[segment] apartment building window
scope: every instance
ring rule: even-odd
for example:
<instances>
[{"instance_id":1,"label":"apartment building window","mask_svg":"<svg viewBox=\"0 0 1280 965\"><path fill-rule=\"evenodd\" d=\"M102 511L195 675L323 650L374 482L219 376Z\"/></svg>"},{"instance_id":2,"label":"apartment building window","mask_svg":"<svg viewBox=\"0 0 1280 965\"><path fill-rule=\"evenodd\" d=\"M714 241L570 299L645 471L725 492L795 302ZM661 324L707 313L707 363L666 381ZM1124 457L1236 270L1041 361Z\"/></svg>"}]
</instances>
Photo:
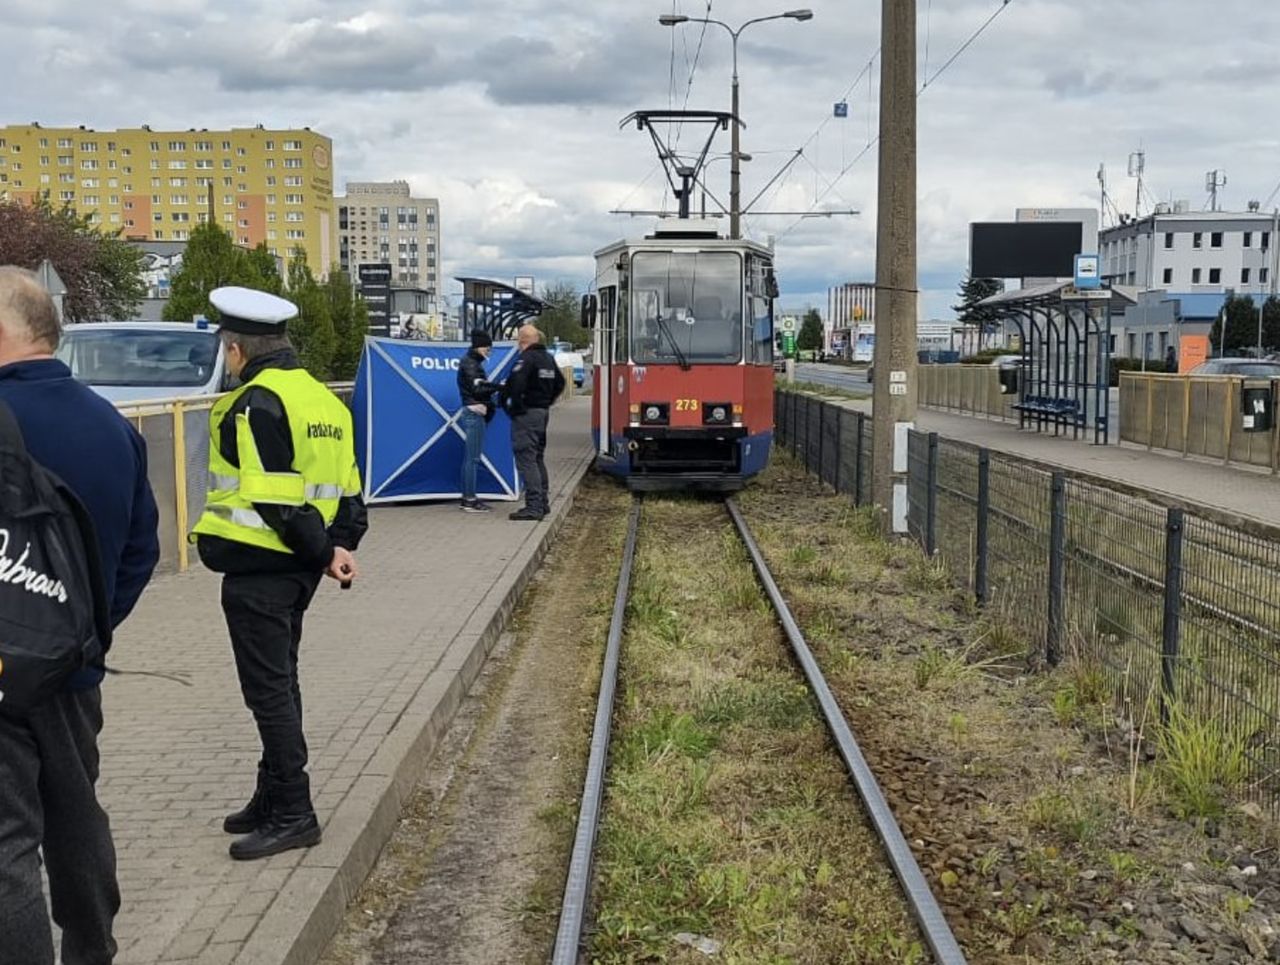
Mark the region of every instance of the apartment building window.
<instances>
[{"instance_id":1,"label":"apartment building window","mask_svg":"<svg viewBox=\"0 0 1280 965\"><path fill-rule=\"evenodd\" d=\"M57 147L60 149L69 149L73 147L73 143L71 139L67 138L60 138L57 143Z\"/></svg>"},{"instance_id":2,"label":"apartment building window","mask_svg":"<svg viewBox=\"0 0 1280 965\"><path fill-rule=\"evenodd\" d=\"M285 197L286 204L291 205L302 205L304 202L304 195L298 194L287 194Z\"/></svg>"},{"instance_id":3,"label":"apartment building window","mask_svg":"<svg viewBox=\"0 0 1280 965\"><path fill-rule=\"evenodd\" d=\"M278 232L272 228L267 231L267 238L269 241L273 241L277 240L278 236Z\"/></svg>"},{"instance_id":4,"label":"apartment building window","mask_svg":"<svg viewBox=\"0 0 1280 965\"><path fill-rule=\"evenodd\" d=\"M1259 282L1262 286L1268 284L1269 280L1269 268L1260 268L1259 275Z\"/></svg>"},{"instance_id":5,"label":"apartment building window","mask_svg":"<svg viewBox=\"0 0 1280 965\"><path fill-rule=\"evenodd\" d=\"M247 166L241 165L237 165L236 170L237 174L242 175L247 175Z\"/></svg>"},{"instance_id":6,"label":"apartment building window","mask_svg":"<svg viewBox=\"0 0 1280 965\"><path fill-rule=\"evenodd\" d=\"M151 178L150 185L154 188L161 187L162 183L162 179L158 178Z\"/></svg>"},{"instance_id":7,"label":"apartment building window","mask_svg":"<svg viewBox=\"0 0 1280 965\"><path fill-rule=\"evenodd\" d=\"M1251 268L1246 267L1241 270L1241 284L1246 285L1250 284L1251 276Z\"/></svg>"},{"instance_id":8,"label":"apartment building window","mask_svg":"<svg viewBox=\"0 0 1280 965\"><path fill-rule=\"evenodd\" d=\"M96 178L84 178L81 183L81 187L92 188L98 188L100 185L100 179Z\"/></svg>"},{"instance_id":9,"label":"apartment building window","mask_svg":"<svg viewBox=\"0 0 1280 965\"><path fill-rule=\"evenodd\" d=\"M240 147L236 149L236 157L243 157L247 156L247 151L245 147Z\"/></svg>"},{"instance_id":10,"label":"apartment building window","mask_svg":"<svg viewBox=\"0 0 1280 965\"><path fill-rule=\"evenodd\" d=\"M73 190L65 190L60 193L60 200L66 202L74 201L75 193Z\"/></svg>"},{"instance_id":11,"label":"apartment building window","mask_svg":"<svg viewBox=\"0 0 1280 965\"><path fill-rule=\"evenodd\" d=\"M120 152L122 157L131 157L131 149L126 147L127 148L122 148Z\"/></svg>"},{"instance_id":12,"label":"apartment building window","mask_svg":"<svg viewBox=\"0 0 1280 965\"><path fill-rule=\"evenodd\" d=\"M135 227L135 223L134 219L125 219L124 223L126 227Z\"/></svg>"},{"instance_id":13,"label":"apartment building window","mask_svg":"<svg viewBox=\"0 0 1280 965\"><path fill-rule=\"evenodd\" d=\"M174 236L175 240L187 240L189 237L189 231L178 229L174 231Z\"/></svg>"},{"instance_id":14,"label":"apartment building window","mask_svg":"<svg viewBox=\"0 0 1280 965\"><path fill-rule=\"evenodd\" d=\"M266 180L266 185L269 187L275 187L277 184L277 180L275 176L268 176Z\"/></svg>"},{"instance_id":15,"label":"apartment building window","mask_svg":"<svg viewBox=\"0 0 1280 965\"><path fill-rule=\"evenodd\" d=\"M210 158L205 159L197 159L195 162L195 168L201 170L211 170L215 168L214 160Z\"/></svg>"},{"instance_id":16,"label":"apartment building window","mask_svg":"<svg viewBox=\"0 0 1280 965\"><path fill-rule=\"evenodd\" d=\"M118 166L116 159L109 159L107 163L108 169L112 170L116 170Z\"/></svg>"},{"instance_id":17,"label":"apartment building window","mask_svg":"<svg viewBox=\"0 0 1280 965\"><path fill-rule=\"evenodd\" d=\"M230 188L233 186L234 182L233 178L229 177L224 177L222 180L223 188Z\"/></svg>"},{"instance_id":18,"label":"apartment building window","mask_svg":"<svg viewBox=\"0 0 1280 965\"><path fill-rule=\"evenodd\" d=\"M213 179L206 177L197 177L195 180L196 185L200 187L211 187L213 184Z\"/></svg>"},{"instance_id":19,"label":"apartment building window","mask_svg":"<svg viewBox=\"0 0 1280 965\"><path fill-rule=\"evenodd\" d=\"M213 152L213 142L209 141L197 141L195 144L195 150L198 152Z\"/></svg>"},{"instance_id":20,"label":"apartment building window","mask_svg":"<svg viewBox=\"0 0 1280 965\"><path fill-rule=\"evenodd\" d=\"M296 223L304 221L304 214L301 212L296 212L292 211L286 213L286 221Z\"/></svg>"},{"instance_id":21,"label":"apartment building window","mask_svg":"<svg viewBox=\"0 0 1280 965\"><path fill-rule=\"evenodd\" d=\"M267 158L265 162L265 167L268 169L275 169L275 158Z\"/></svg>"},{"instance_id":22,"label":"apartment building window","mask_svg":"<svg viewBox=\"0 0 1280 965\"><path fill-rule=\"evenodd\" d=\"M178 205L185 205L189 204L189 196L185 195L175 195L171 197L171 204Z\"/></svg>"},{"instance_id":23,"label":"apartment building window","mask_svg":"<svg viewBox=\"0 0 1280 965\"><path fill-rule=\"evenodd\" d=\"M232 146L231 141L223 140L221 147L223 151L230 151Z\"/></svg>"},{"instance_id":24,"label":"apartment building window","mask_svg":"<svg viewBox=\"0 0 1280 965\"><path fill-rule=\"evenodd\" d=\"M290 240L301 240L305 238L305 230L301 229L289 229L287 232L287 238Z\"/></svg>"},{"instance_id":25,"label":"apartment building window","mask_svg":"<svg viewBox=\"0 0 1280 965\"><path fill-rule=\"evenodd\" d=\"M98 150L98 146L97 142L81 142L80 147L80 151L88 153L96 153Z\"/></svg>"},{"instance_id":26,"label":"apartment building window","mask_svg":"<svg viewBox=\"0 0 1280 965\"><path fill-rule=\"evenodd\" d=\"M132 201L126 200L124 204L125 210L132 210L134 205Z\"/></svg>"},{"instance_id":27,"label":"apartment building window","mask_svg":"<svg viewBox=\"0 0 1280 965\"><path fill-rule=\"evenodd\" d=\"M246 193L248 189L247 184L242 182L237 184L237 191L241 193Z\"/></svg>"},{"instance_id":28,"label":"apartment building window","mask_svg":"<svg viewBox=\"0 0 1280 965\"><path fill-rule=\"evenodd\" d=\"M277 219L277 213L273 211L267 213L267 223L276 223Z\"/></svg>"},{"instance_id":29,"label":"apartment building window","mask_svg":"<svg viewBox=\"0 0 1280 965\"><path fill-rule=\"evenodd\" d=\"M82 198L82 203L88 206L97 206L100 202L99 196L93 195L87 195Z\"/></svg>"},{"instance_id":30,"label":"apartment building window","mask_svg":"<svg viewBox=\"0 0 1280 965\"><path fill-rule=\"evenodd\" d=\"M168 165L170 170L183 170L187 168L187 162L184 160L171 160Z\"/></svg>"},{"instance_id":31,"label":"apartment building window","mask_svg":"<svg viewBox=\"0 0 1280 965\"><path fill-rule=\"evenodd\" d=\"M50 160L48 156L41 156L39 161L40 167L46 167L50 166Z\"/></svg>"},{"instance_id":32,"label":"apartment building window","mask_svg":"<svg viewBox=\"0 0 1280 965\"><path fill-rule=\"evenodd\" d=\"M242 210L248 208L248 201L243 199L237 202L237 208Z\"/></svg>"},{"instance_id":33,"label":"apartment building window","mask_svg":"<svg viewBox=\"0 0 1280 965\"><path fill-rule=\"evenodd\" d=\"M266 151L273 151L275 148L273 140L267 140L264 146Z\"/></svg>"},{"instance_id":34,"label":"apartment building window","mask_svg":"<svg viewBox=\"0 0 1280 965\"><path fill-rule=\"evenodd\" d=\"M149 170L155 171L160 169L160 162L156 159L151 159L149 166Z\"/></svg>"},{"instance_id":35,"label":"apartment building window","mask_svg":"<svg viewBox=\"0 0 1280 965\"><path fill-rule=\"evenodd\" d=\"M40 177L40 184L49 184L51 180L50 176L47 174L41 174Z\"/></svg>"},{"instance_id":36,"label":"apartment building window","mask_svg":"<svg viewBox=\"0 0 1280 965\"><path fill-rule=\"evenodd\" d=\"M298 140L289 140L284 142L283 146L285 151L302 151L302 143Z\"/></svg>"},{"instance_id":37,"label":"apartment building window","mask_svg":"<svg viewBox=\"0 0 1280 965\"><path fill-rule=\"evenodd\" d=\"M1192 284L1195 285L1201 284L1202 278L1202 269L1198 268L1194 268L1192 271Z\"/></svg>"},{"instance_id":38,"label":"apartment building window","mask_svg":"<svg viewBox=\"0 0 1280 965\"><path fill-rule=\"evenodd\" d=\"M152 195L151 198L152 204L158 205L162 203L162 197L159 195Z\"/></svg>"},{"instance_id":39,"label":"apartment building window","mask_svg":"<svg viewBox=\"0 0 1280 965\"><path fill-rule=\"evenodd\" d=\"M234 200L233 196L229 195L224 195L221 203L225 206L229 206L233 204Z\"/></svg>"},{"instance_id":40,"label":"apartment building window","mask_svg":"<svg viewBox=\"0 0 1280 965\"><path fill-rule=\"evenodd\" d=\"M73 166L73 157L69 155L59 155L57 162L59 166Z\"/></svg>"},{"instance_id":41,"label":"apartment building window","mask_svg":"<svg viewBox=\"0 0 1280 965\"><path fill-rule=\"evenodd\" d=\"M1264 251L1268 250L1270 246L1271 236L1271 232L1261 232L1261 243L1260 247Z\"/></svg>"},{"instance_id":42,"label":"apartment building window","mask_svg":"<svg viewBox=\"0 0 1280 965\"><path fill-rule=\"evenodd\" d=\"M169 186L174 187L185 188L187 185L187 179L182 177L175 177L169 179Z\"/></svg>"},{"instance_id":43,"label":"apartment building window","mask_svg":"<svg viewBox=\"0 0 1280 965\"><path fill-rule=\"evenodd\" d=\"M1252 248L1252 241L1253 233L1247 230L1243 235L1242 247L1247 248Z\"/></svg>"},{"instance_id":44,"label":"apartment building window","mask_svg":"<svg viewBox=\"0 0 1280 965\"><path fill-rule=\"evenodd\" d=\"M1171 251L1174 247L1174 241L1175 235L1171 232L1166 232L1164 235L1164 248Z\"/></svg>"},{"instance_id":45,"label":"apartment building window","mask_svg":"<svg viewBox=\"0 0 1280 965\"><path fill-rule=\"evenodd\" d=\"M153 233L154 239L159 240L164 240L164 233L162 229L155 229Z\"/></svg>"},{"instance_id":46,"label":"apartment building window","mask_svg":"<svg viewBox=\"0 0 1280 965\"><path fill-rule=\"evenodd\" d=\"M158 223L163 223L163 213L159 212L153 213L153 222Z\"/></svg>"},{"instance_id":47,"label":"apartment building window","mask_svg":"<svg viewBox=\"0 0 1280 965\"><path fill-rule=\"evenodd\" d=\"M170 141L168 144L168 150L171 152L184 152L188 149L185 141Z\"/></svg>"},{"instance_id":48,"label":"apartment building window","mask_svg":"<svg viewBox=\"0 0 1280 965\"><path fill-rule=\"evenodd\" d=\"M121 220L121 217L119 213L112 213L109 217L110 223L115 224L120 224Z\"/></svg>"},{"instance_id":49,"label":"apartment building window","mask_svg":"<svg viewBox=\"0 0 1280 965\"><path fill-rule=\"evenodd\" d=\"M199 212L197 216L197 220L199 224L204 224L208 223L209 218L207 212Z\"/></svg>"},{"instance_id":50,"label":"apartment building window","mask_svg":"<svg viewBox=\"0 0 1280 965\"><path fill-rule=\"evenodd\" d=\"M237 223L238 227L247 229L250 225L248 219L239 219Z\"/></svg>"},{"instance_id":51,"label":"apartment building window","mask_svg":"<svg viewBox=\"0 0 1280 965\"><path fill-rule=\"evenodd\" d=\"M1223 246L1223 232L1212 232L1210 244L1212 249L1221 249Z\"/></svg>"},{"instance_id":52,"label":"apartment building window","mask_svg":"<svg viewBox=\"0 0 1280 965\"><path fill-rule=\"evenodd\" d=\"M298 169L303 167L303 158L286 158L284 162L284 167L291 169Z\"/></svg>"},{"instance_id":53,"label":"apartment building window","mask_svg":"<svg viewBox=\"0 0 1280 965\"><path fill-rule=\"evenodd\" d=\"M1211 268L1209 271L1209 283L1212 285L1216 285L1221 284L1221 280L1222 270L1219 268Z\"/></svg>"},{"instance_id":54,"label":"apartment building window","mask_svg":"<svg viewBox=\"0 0 1280 965\"><path fill-rule=\"evenodd\" d=\"M1193 235L1193 249L1201 249L1203 246L1203 233L1199 232L1195 232Z\"/></svg>"},{"instance_id":55,"label":"apartment building window","mask_svg":"<svg viewBox=\"0 0 1280 965\"><path fill-rule=\"evenodd\" d=\"M222 170L230 170L232 167L232 162L230 158L224 158L222 161Z\"/></svg>"},{"instance_id":56,"label":"apartment building window","mask_svg":"<svg viewBox=\"0 0 1280 965\"><path fill-rule=\"evenodd\" d=\"M172 214L172 222L185 223L190 221L190 214L186 212L176 212Z\"/></svg>"},{"instance_id":57,"label":"apartment building window","mask_svg":"<svg viewBox=\"0 0 1280 965\"><path fill-rule=\"evenodd\" d=\"M230 213L225 213L223 216L223 222L227 224L232 224L234 221L234 216Z\"/></svg>"},{"instance_id":58,"label":"apartment building window","mask_svg":"<svg viewBox=\"0 0 1280 965\"><path fill-rule=\"evenodd\" d=\"M160 149L160 145L158 141L150 141L149 144L149 148L151 152L158 152Z\"/></svg>"},{"instance_id":59,"label":"apartment building window","mask_svg":"<svg viewBox=\"0 0 1280 965\"><path fill-rule=\"evenodd\" d=\"M97 170L99 166L98 161L94 159L86 159L82 161L81 166L82 170Z\"/></svg>"},{"instance_id":60,"label":"apartment building window","mask_svg":"<svg viewBox=\"0 0 1280 965\"><path fill-rule=\"evenodd\" d=\"M120 202L120 199L118 195L110 195L109 198L109 204L114 206L118 206Z\"/></svg>"},{"instance_id":61,"label":"apartment building window","mask_svg":"<svg viewBox=\"0 0 1280 965\"><path fill-rule=\"evenodd\" d=\"M286 176L284 183L286 187L301 187L303 183L303 179L299 176Z\"/></svg>"}]
</instances>

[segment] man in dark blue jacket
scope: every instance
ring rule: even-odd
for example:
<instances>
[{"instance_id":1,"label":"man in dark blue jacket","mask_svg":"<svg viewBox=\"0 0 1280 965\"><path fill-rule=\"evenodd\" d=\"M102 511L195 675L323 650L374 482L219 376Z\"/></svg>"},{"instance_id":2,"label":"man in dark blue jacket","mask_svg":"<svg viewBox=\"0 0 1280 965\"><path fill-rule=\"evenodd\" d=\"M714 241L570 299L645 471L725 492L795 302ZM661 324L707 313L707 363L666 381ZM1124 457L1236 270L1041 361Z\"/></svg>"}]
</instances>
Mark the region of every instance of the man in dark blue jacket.
<instances>
[{"instance_id":1,"label":"man in dark blue jacket","mask_svg":"<svg viewBox=\"0 0 1280 965\"><path fill-rule=\"evenodd\" d=\"M104 672L101 666L78 673L64 690L21 721L0 716L0 921L0 965L52 962L53 942L41 886L39 849L43 849L54 919L62 930L61 961L66 965L107 965L117 952L111 929L120 902L114 849L107 818L94 793L98 769L97 737L102 725L100 685ZM134 608L159 559L158 513L148 480L145 442L111 405L74 380L68 368L53 357L61 336L55 305L31 272L0 266L0 399L14 412L32 458L59 476L84 504L94 522L100 559L114 626L120 624Z\"/></svg>"}]
</instances>

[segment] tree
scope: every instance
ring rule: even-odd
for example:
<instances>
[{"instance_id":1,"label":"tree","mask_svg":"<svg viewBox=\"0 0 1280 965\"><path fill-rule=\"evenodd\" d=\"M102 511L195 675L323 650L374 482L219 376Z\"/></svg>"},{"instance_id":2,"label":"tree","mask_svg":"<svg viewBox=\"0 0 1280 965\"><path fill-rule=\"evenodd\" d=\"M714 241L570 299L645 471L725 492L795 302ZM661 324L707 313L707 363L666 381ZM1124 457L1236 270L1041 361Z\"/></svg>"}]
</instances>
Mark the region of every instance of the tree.
<instances>
[{"instance_id":1,"label":"tree","mask_svg":"<svg viewBox=\"0 0 1280 965\"><path fill-rule=\"evenodd\" d=\"M205 223L197 226L192 232L183 256L182 264L172 278L170 295L163 312L164 319L171 321L189 321L196 315L204 315L215 322L219 313L209 304L208 295L213 289L224 286L242 284L248 275L244 262L245 252L234 244L230 235L215 223Z\"/></svg>"},{"instance_id":2,"label":"tree","mask_svg":"<svg viewBox=\"0 0 1280 965\"><path fill-rule=\"evenodd\" d=\"M303 365L317 379L328 381L332 376L334 359L337 346L328 293L315 279L307 263L305 250L298 246L294 251L288 267L288 297L299 308L299 314L288 323L288 333Z\"/></svg>"},{"instance_id":3,"label":"tree","mask_svg":"<svg viewBox=\"0 0 1280 965\"><path fill-rule=\"evenodd\" d=\"M241 269L244 274L244 279L240 284L277 295L282 294L283 284L276 257L270 253L265 243L260 243L256 248L244 253Z\"/></svg>"},{"instance_id":4,"label":"tree","mask_svg":"<svg viewBox=\"0 0 1280 965\"><path fill-rule=\"evenodd\" d=\"M543 287L541 298L549 304L537 321L537 325L544 333L548 341L563 340L577 346L585 346L591 342L591 332L581 326L581 310L580 295L572 282L562 280Z\"/></svg>"},{"instance_id":5,"label":"tree","mask_svg":"<svg viewBox=\"0 0 1280 965\"><path fill-rule=\"evenodd\" d=\"M979 302L1004 291L1004 282L998 279L975 278L967 274L959 289L960 305L951 306L956 313L957 320L968 325L984 327L1000 320L999 312L993 308L980 306Z\"/></svg>"},{"instance_id":6,"label":"tree","mask_svg":"<svg viewBox=\"0 0 1280 965\"><path fill-rule=\"evenodd\" d=\"M1259 307L1250 296L1228 296L1224 302L1223 310L1213 324L1210 334L1211 350L1227 356L1241 354L1258 346ZM1271 295L1262 306L1262 346L1264 351L1280 349L1280 298ZM1223 321L1226 317L1226 337L1223 343Z\"/></svg>"},{"instance_id":7,"label":"tree","mask_svg":"<svg viewBox=\"0 0 1280 965\"><path fill-rule=\"evenodd\" d=\"M92 223L89 216L80 216L67 204L55 210L47 192L31 204L15 201L0 201L0 263L35 270L48 258L68 288L63 304L65 318L69 323L128 319L146 295L146 287L142 279L143 253L120 239L119 233L103 233Z\"/></svg>"},{"instance_id":8,"label":"tree","mask_svg":"<svg viewBox=\"0 0 1280 965\"><path fill-rule=\"evenodd\" d=\"M368 330L368 308L363 299L357 297L349 277L335 266L331 272L325 287L325 293L328 300L330 317L334 333L335 346L332 363L332 377L339 381L349 381L354 379L363 350L364 340Z\"/></svg>"},{"instance_id":9,"label":"tree","mask_svg":"<svg viewBox=\"0 0 1280 965\"><path fill-rule=\"evenodd\" d=\"M822 319L817 309L810 308L803 317L796 345L797 349L804 351L812 351L821 350L824 346L824 331Z\"/></svg>"}]
</instances>

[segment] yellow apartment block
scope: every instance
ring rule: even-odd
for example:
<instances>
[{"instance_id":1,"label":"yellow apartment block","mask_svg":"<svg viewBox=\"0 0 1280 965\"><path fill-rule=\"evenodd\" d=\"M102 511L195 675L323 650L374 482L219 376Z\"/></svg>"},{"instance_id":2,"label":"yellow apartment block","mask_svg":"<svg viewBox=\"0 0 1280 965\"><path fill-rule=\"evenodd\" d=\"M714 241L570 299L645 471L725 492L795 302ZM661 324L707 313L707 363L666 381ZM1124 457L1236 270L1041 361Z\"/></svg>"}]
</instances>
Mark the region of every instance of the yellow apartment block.
<instances>
[{"instance_id":1,"label":"yellow apartment block","mask_svg":"<svg viewBox=\"0 0 1280 965\"><path fill-rule=\"evenodd\" d=\"M326 274L334 262L332 140L312 130L267 130L262 127L226 130L155 131L149 128L98 131L88 128L48 128L33 124L0 126L0 198L31 201L46 191L55 206L65 201L107 230L120 229L128 239L186 241L193 227L214 217L242 246L263 244L287 261L294 248L301 246L316 274Z\"/></svg>"}]
</instances>

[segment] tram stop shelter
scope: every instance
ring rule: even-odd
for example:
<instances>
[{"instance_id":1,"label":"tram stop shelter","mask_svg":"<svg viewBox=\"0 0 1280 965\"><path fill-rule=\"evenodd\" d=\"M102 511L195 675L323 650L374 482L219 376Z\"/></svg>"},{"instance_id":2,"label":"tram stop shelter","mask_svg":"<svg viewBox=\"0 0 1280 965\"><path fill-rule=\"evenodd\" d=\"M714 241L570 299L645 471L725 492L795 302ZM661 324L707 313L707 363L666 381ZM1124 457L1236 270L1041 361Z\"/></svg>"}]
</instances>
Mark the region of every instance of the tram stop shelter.
<instances>
[{"instance_id":1,"label":"tram stop shelter","mask_svg":"<svg viewBox=\"0 0 1280 965\"><path fill-rule=\"evenodd\" d=\"M1006 330L1015 328L1020 337L1021 357L1015 382L1002 371L1002 384L1006 392L1018 392L1019 427L1080 437L1092 431L1094 444L1109 443L1111 328L1112 314L1137 303L1137 290L1120 287L1085 290L1067 281L1000 293L980 302Z\"/></svg>"},{"instance_id":2,"label":"tram stop shelter","mask_svg":"<svg viewBox=\"0 0 1280 965\"><path fill-rule=\"evenodd\" d=\"M464 288L459 320L463 337L476 328L483 330L496 340L514 338L516 330L541 314L549 304L529 292L497 281L471 277L458 277Z\"/></svg>"}]
</instances>

